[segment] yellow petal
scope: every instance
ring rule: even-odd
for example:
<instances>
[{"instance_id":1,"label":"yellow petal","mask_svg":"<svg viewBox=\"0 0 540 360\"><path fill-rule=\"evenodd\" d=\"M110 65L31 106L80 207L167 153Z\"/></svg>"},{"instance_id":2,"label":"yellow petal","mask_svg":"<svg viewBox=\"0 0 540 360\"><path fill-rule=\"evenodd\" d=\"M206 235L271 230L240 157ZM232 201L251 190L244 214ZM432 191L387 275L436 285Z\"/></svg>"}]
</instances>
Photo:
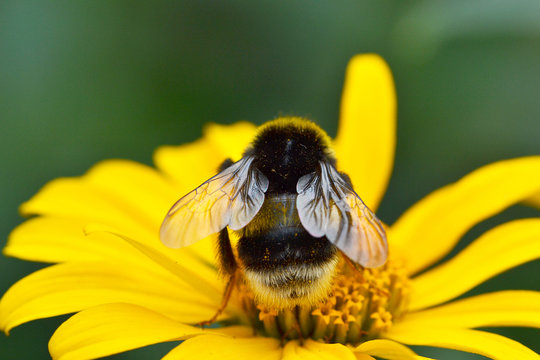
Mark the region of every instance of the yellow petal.
<instances>
[{"instance_id":1,"label":"yellow petal","mask_svg":"<svg viewBox=\"0 0 540 360\"><path fill-rule=\"evenodd\" d=\"M432 346L458 350L482 355L492 359L509 360L516 360L539 359L540 356L525 346L513 340L499 335L481 331L465 329L443 329L432 327L425 327L421 323L416 326L411 323L410 325L400 324L393 326L385 336L396 341L406 344L411 345Z\"/></svg>"},{"instance_id":2,"label":"yellow petal","mask_svg":"<svg viewBox=\"0 0 540 360\"><path fill-rule=\"evenodd\" d=\"M183 195L181 190L176 187L155 169L132 161L122 160L108 160L99 163L90 169L81 179L91 187L100 191L105 197L110 199L141 221L147 223L152 229L157 230L169 209L176 200Z\"/></svg>"},{"instance_id":3,"label":"yellow petal","mask_svg":"<svg viewBox=\"0 0 540 360\"><path fill-rule=\"evenodd\" d=\"M535 218L512 221L496 227L485 233L455 257L435 268L413 279L413 288L411 297L410 310L416 310L438 304L458 296L486 280L508 269L540 257L540 219Z\"/></svg>"},{"instance_id":4,"label":"yellow petal","mask_svg":"<svg viewBox=\"0 0 540 360\"><path fill-rule=\"evenodd\" d=\"M481 168L466 176L457 182L447 186L429 195L413 206L391 227L389 235L391 250L407 259L410 272L414 273L432 264L440 259L450 251L464 233L477 223L499 212L512 205L527 199L540 190L540 156L534 156L498 162Z\"/></svg>"},{"instance_id":5,"label":"yellow petal","mask_svg":"<svg viewBox=\"0 0 540 360\"><path fill-rule=\"evenodd\" d=\"M335 149L338 162L338 168L349 175L357 193L372 210L376 209L381 200L387 185L393 165L395 146L396 118L396 102L395 91L391 72L383 59L376 55L356 55L350 62L347 69L341 104L341 111L338 132L335 142Z\"/></svg>"},{"instance_id":6,"label":"yellow petal","mask_svg":"<svg viewBox=\"0 0 540 360\"><path fill-rule=\"evenodd\" d=\"M122 233L139 240L147 245L163 251L169 251L159 242L158 235L160 225L168 210L183 193L175 189L172 184L156 171L149 167L129 161L117 160L109 160L96 165L84 177L59 179L50 182L36 195L32 199L21 206L21 212L26 215L38 214L61 218L70 219L78 223L98 222L119 229ZM214 251L209 241L199 243L187 250L204 262L209 263L214 263Z\"/></svg>"},{"instance_id":7,"label":"yellow petal","mask_svg":"<svg viewBox=\"0 0 540 360\"><path fill-rule=\"evenodd\" d=\"M192 256L191 248L175 250L169 249L159 244L154 247L143 244L100 224L88 224L83 228L84 221L69 219L42 217L27 221L14 230L10 237L8 245L4 250L5 254L32 260L51 262L104 260L110 263L121 263L125 266L145 267L149 272L153 269L168 271L193 288L201 291L211 299L220 298L223 284L218 280L216 269ZM87 232L86 236L83 230Z\"/></svg>"},{"instance_id":8,"label":"yellow petal","mask_svg":"<svg viewBox=\"0 0 540 360\"><path fill-rule=\"evenodd\" d=\"M215 150L209 142L203 138L191 143L178 146L160 146L154 153L154 162L157 168L163 173L178 184L178 189L187 193L217 173L218 166L223 160L221 154L216 154Z\"/></svg>"},{"instance_id":9,"label":"yellow petal","mask_svg":"<svg viewBox=\"0 0 540 360\"><path fill-rule=\"evenodd\" d=\"M205 330L182 324L158 313L139 306L127 304L108 304L88 309L73 316L61 325L53 335L49 343L49 350L54 360L62 360L94 359L161 342L185 339L198 335L205 334Z\"/></svg>"},{"instance_id":10,"label":"yellow petal","mask_svg":"<svg viewBox=\"0 0 540 360\"><path fill-rule=\"evenodd\" d=\"M433 326L444 327L458 327L469 328L493 326L524 326L540 328L540 292L521 290L523 291L503 291L485 294L457 301L430 309L407 314L400 322L405 324L411 322L416 324L422 323L427 327Z\"/></svg>"},{"instance_id":11,"label":"yellow petal","mask_svg":"<svg viewBox=\"0 0 540 360\"><path fill-rule=\"evenodd\" d=\"M425 357L419 356L406 346L391 340L383 339L378 339L365 342L353 349L354 352L364 353L385 359L394 360L413 360L430 359Z\"/></svg>"},{"instance_id":12,"label":"yellow petal","mask_svg":"<svg viewBox=\"0 0 540 360\"><path fill-rule=\"evenodd\" d=\"M243 121L230 125L208 124L204 130L204 136L215 148L218 152L224 154L224 156L230 158L234 161L239 160L243 153L254 138L256 131L256 126L248 122Z\"/></svg>"},{"instance_id":13,"label":"yellow petal","mask_svg":"<svg viewBox=\"0 0 540 360\"><path fill-rule=\"evenodd\" d=\"M180 259L183 261L176 261L171 257L162 249L157 250L153 248L119 233L112 229L104 227L100 224L90 224L84 229L89 233L98 233L103 232L115 235L124 240L145 255L157 265L173 274L186 283L192 286L192 288L200 291L210 300L215 299L220 297L222 293L222 289L216 278L216 273L213 269L203 266L199 263L187 255ZM173 252L175 250L167 249L168 252Z\"/></svg>"},{"instance_id":14,"label":"yellow petal","mask_svg":"<svg viewBox=\"0 0 540 360\"><path fill-rule=\"evenodd\" d=\"M4 295L0 301L0 328L7 332L14 327L27 321L70 313L106 303L123 302L139 305L156 311L176 320L189 323L204 321L212 317L219 305L220 299L208 300L204 294L192 288L166 272L158 271L151 272L147 269L123 263L85 262L55 265L35 272L14 284Z\"/></svg>"},{"instance_id":15,"label":"yellow petal","mask_svg":"<svg viewBox=\"0 0 540 360\"><path fill-rule=\"evenodd\" d=\"M167 212L174 202L181 196L181 192L176 189L162 176L152 168L131 161L117 160L109 160L98 164L82 177L57 179L50 182L46 185L31 199L21 205L20 210L23 215L50 215L72 219L80 219L107 224L123 230L129 234L136 234L139 239L149 238L153 240L157 237L160 225Z\"/></svg>"},{"instance_id":16,"label":"yellow petal","mask_svg":"<svg viewBox=\"0 0 540 360\"><path fill-rule=\"evenodd\" d=\"M157 239L158 225L135 210L125 205L119 200L107 195L98 189L91 186L80 178L61 178L52 181L47 184L31 199L21 205L20 210L23 215L46 215L71 219L75 219L98 222L112 226L119 229L128 234L135 235L141 239Z\"/></svg>"},{"instance_id":17,"label":"yellow petal","mask_svg":"<svg viewBox=\"0 0 540 360\"><path fill-rule=\"evenodd\" d=\"M233 338L215 335L206 335L192 338L185 341L166 355L162 360L214 359L229 360L250 360L254 359L263 360L281 360L282 350L278 340L273 338L256 337L248 338Z\"/></svg>"},{"instance_id":18,"label":"yellow petal","mask_svg":"<svg viewBox=\"0 0 540 360\"><path fill-rule=\"evenodd\" d=\"M245 122L240 122L229 126L210 124L205 128L205 137L192 143L178 146L164 146L157 149L154 154L154 162L161 171L181 185L181 189L186 193L190 191L217 173L219 165L227 158L231 158L235 161L239 159L243 151L255 135L255 125Z\"/></svg>"},{"instance_id":19,"label":"yellow petal","mask_svg":"<svg viewBox=\"0 0 540 360\"><path fill-rule=\"evenodd\" d=\"M141 257L135 249L124 241L109 234L103 234L86 236L83 231L86 221L78 219L71 219L52 217L36 217L26 221L13 230L8 239L8 245L3 249L4 254L26 260L51 263L70 261L87 261L109 259L122 259L127 260L132 259L136 262L140 261Z\"/></svg>"},{"instance_id":20,"label":"yellow petal","mask_svg":"<svg viewBox=\"0 0 540 360\"><path fill-rule=\"evenodd\" d=\"M308 360L315 359L338 360L354 360L355 356L351 350L345 346L340 344L330 344L322 343L307 339L302 346L298 341L290 341L284 346L282 360L299 360L303 359Z\"/></svg>"},{"instance_id":21,"label":"yellow petal","mask_svg":"<svg viewBox=\"0 0 540 360\"><path fill-rule=\"evenodd\" d=\"M83 218L96 221L109 221L121 223L124 218L127 222L126 226L130 227L134 224L152 233L156 232L168 209L181 193L169 182L155 170L147 166L126 160L108 160L98 164L82 177L58 179L50 182L32 199L21 206L21 211L24 215L41 214L49 214L64 215L71 218Z\"/></svg>"}]
</instances>

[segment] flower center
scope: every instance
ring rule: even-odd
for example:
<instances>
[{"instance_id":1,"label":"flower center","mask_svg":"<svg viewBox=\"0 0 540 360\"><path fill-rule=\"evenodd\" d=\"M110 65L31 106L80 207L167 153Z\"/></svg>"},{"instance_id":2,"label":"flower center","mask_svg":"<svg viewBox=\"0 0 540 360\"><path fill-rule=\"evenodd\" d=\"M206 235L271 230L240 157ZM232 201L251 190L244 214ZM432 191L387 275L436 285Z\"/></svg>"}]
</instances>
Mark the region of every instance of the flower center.
<instances>
[{"instance_id":1,"label":"flower center","mask_svg":"<svg viewBox=\"0 0 540 360\"><path fill-rule=\"evenodd\" d=\"M323 302L311 307L296 306L295 308L279 310L255 304L253 295L246 284L240 283L238 287L239 296L243 308L251 323L261 335L279 338L283 340L308 338L324 341L328 343L357 344L370 339L376 338L381 332L385 332L392 326L392 322L397 319L406 311L410 286L410 281L405 272L402 264L390 258L383 267L372 269L364 269L354 270L347 264L343 262L338 265L338 272L335 278L328 298Z\"/></svg>"}]
</instances>

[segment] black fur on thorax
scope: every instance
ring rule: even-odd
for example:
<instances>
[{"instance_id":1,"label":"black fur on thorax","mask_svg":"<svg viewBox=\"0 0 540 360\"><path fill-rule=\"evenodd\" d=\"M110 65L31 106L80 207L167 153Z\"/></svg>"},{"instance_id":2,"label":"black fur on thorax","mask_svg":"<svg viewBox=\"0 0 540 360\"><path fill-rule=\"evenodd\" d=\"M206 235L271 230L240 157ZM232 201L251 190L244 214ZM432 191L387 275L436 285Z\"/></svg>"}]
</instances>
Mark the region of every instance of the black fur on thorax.
<instances>
[{"instance_id":1,"label":"black fur on thorax","mask_svg":"<svg viewBox=\"0 0 540 360\"><path fill-rule=\"evenodd\" d=\"M276 124L263 129L257 136L250 147L246 150L245 155L252 155L256 158L253 163L269 180L270 185L266 193L296 193L296 185L300 177L309 173L319 170L319 161L329 161L333 163L336 161L329 155L329 149L320 133L309 127L293 122Z\"/></svg>"}]
</instances>

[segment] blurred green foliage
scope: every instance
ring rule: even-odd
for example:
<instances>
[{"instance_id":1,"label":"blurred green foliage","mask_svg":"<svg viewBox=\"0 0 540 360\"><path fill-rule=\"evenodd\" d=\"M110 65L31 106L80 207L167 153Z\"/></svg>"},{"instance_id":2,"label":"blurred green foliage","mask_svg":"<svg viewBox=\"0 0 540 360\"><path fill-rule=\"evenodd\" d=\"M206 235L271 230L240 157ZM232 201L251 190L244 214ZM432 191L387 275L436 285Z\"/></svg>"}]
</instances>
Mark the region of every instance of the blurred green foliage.
<instances>
[{"instance_id":1,"label":"blurred green foliage","mask_svg":"<svg viewBox=\"0 0 540 360\"><path fill-rule=\"evenodd\" d=\"M354 53L379 52L389 63L395 76L399 106L399 136L394 175L379 214L389 224L410 205L429 192L460 177L479 166L501 159L540 153L540 106L538 86L540 82L540 2L536 1L369 1L184 1L116 1L45 2L3 0L0 4L0 124L1 190L0 245L4 245L9 233L22 220L17 213L18 205L32 196L44 184L55 177L80 175L93 164L105 158L128 158L150 164L152 152L160 144L177 144L195 140L206 122L230 123L246 119L258 124L284 113L311 117L333 135L337 126L339 100L346 63ZM0 335L0 359L47 359L47 339L66 317L33 322L14 329L9 337ZM538 260L495 278L475 291L509 288L540 289ZM0 294L20 278L43 266L4 257L0 259ZM516 208L472 230L460 247L492 225L515 217L539 215L531 210ZM540 352L539 330L499 329L506 334ZM165 344L112 357L116 359L158 358L174 345ZM450 359L478 359L482 357L441 350L417 349L428 356Z\"/></svg>"}]
</instances>

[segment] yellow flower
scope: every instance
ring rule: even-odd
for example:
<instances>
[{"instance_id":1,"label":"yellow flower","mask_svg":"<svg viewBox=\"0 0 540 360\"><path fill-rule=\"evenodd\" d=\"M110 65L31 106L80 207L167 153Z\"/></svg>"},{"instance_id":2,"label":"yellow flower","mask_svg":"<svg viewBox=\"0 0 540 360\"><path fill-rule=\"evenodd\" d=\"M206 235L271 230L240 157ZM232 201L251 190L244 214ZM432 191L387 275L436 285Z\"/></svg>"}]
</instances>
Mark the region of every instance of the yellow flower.
<instances>
[{"instance_id":1,"label":"yellow flower","mask_svg":"<svg viewBox=\"0 0 540 360\"><path fill-rule=\"evenodd\" d=\"M482 168L422 199L387 229L391 256L386 266L336 278L332 297L315 309L294 314L253 307L249 313L249 292L239 289L221 317L221 328L202 329L192 325L210 318L220 305L224 285L216 272L212 237L180 250L167 249L159 242L158 231L164 215L174 201L213 175L221 161L228 157L237 160L254 135L255 127L247 122L230 126L208 125L203 138L189 145L161 147L155 154L156 169L128 161L116 160L101 162L80 178L54 179L20 209L25 216L37 215L13 230L4 253L8 256L55 264L29 275L11 287L0 301L0 326L6 333L15 326L36 319L71 313L76 313L55 331L48 346L53 359L93 359L161 342L184 340L163 359L263 358L268 359L324 358L329 359L422 359L405 345L427 345L477 353L495 359L536 359L540 356L512 339L474 328L496 326L540 327L540 292L530 291L502 291L451 301L462 294L503 271L540 257L540 218L517 220L492 228L455 257L429 270L421 272L443 258L472 226L514 204L525 201L540 202L540 156L498 162ZM385 63L375 55L356 56L348 67L338 134L333 144L340 169L346 171L367 205L376 210L387 184L392 166L395 141L395 100L392 77ZM254 334L249 321L261 321L258 334ZM294 339L297 330L308 335L302 340ZM300 329L291 325L298 318ZM284 334L284 328L297 329Z\"/></svg>"}]
</instances>

